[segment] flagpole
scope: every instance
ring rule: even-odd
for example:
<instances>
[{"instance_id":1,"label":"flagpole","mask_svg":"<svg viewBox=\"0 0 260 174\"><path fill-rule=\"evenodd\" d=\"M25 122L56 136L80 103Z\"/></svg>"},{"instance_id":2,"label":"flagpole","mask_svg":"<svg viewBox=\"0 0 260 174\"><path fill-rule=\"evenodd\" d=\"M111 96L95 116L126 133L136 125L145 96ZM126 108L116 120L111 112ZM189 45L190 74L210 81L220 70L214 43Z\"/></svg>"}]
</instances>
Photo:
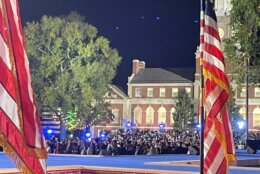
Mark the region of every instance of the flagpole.
<instances>
[{"instance_id":1,"label":"flagpole","mask_svg":"<svg viewBox=\"0 0 260 174\"><path fill-rule=\"evenodd\" d=\"M200 0L201 4L200 25L200 54L201 76L201 88L200 93L201 91L200 106L200 123L201 127L200 132L200 174L203 174L204 172L204 100L203 102L204 94L204 83L203 66L203 55L204 47L203 49L204 39L204 20L205 0Z\"/></svg>"},{"instance_id":2,"label":"flagpole","mask_svg":"<svg viewBox=\"0 0 260 174\"><path fill-rule=\"evenodd\" d=\"M201 102L200 113L201 111L200 117L201 123L200 140L200 174L203 174L204 158L204 123L205 125L204 116L204 100L203 102L204 94L204 82L203 67L203 63L201 66L201 99L200 97Z\"/></svg>"}]
</instances>

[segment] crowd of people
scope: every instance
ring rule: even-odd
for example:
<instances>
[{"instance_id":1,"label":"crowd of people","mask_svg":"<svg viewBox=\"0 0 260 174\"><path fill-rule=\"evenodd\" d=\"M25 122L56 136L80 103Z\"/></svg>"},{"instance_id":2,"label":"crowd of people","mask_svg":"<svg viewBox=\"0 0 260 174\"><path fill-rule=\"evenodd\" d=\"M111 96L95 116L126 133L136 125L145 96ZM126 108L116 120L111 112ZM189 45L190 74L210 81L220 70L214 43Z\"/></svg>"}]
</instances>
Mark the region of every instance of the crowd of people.
<instances>
[{"instance_id":1,"label":"crowd of people","mask_svg":"<svg viewBox=\"0 0 260 174\"><path fill-rule=\"evenodd\" d=\"M234 144L236 149L245 149L246 147L247 141L246 143L247 138L249 140L260 140L260 132L258 131L252 131L248 132L248 137L245 130L241 131L241 130L237 131L233 131Z\"/></svg>"},{"instance_id":2,"label":"crowd of people","mask_svg":"<svg viewBox=\"0 0 260 174\"><path fill-rule=\"evenodd\" d=\"M47 143L47 149L48 153L65 154L97 155L145 155L168 154L190 154L199 155L200 147L200 132L197 130L149 130L129 129L127 130L121 129L108 132L106 132L105 136L101 136L96 138L86 139L81 139L77 137L69 138L62 140L58 138L54 137L46 141ZM244 149L246 146L246 135L245 131L234 131L233 135L235 147L237 149ZM248 139L251 140L260 140L260 132L249 132ZM0 145L0 151L3 151L2 147Z\"/></svg>"},{"instance_id":3,"label":"crowd of people","mask_svg":"<svg viewBox=\"0 0 260 174\"><path fill-rule=\"evenodd\" d=\"M49 153L81 154L82 155L145 155L168 154L199 154L199 131L195 130L180 131L178 130L148 130L130 129L128 130L120 129L115 131L107 132L104 137L94 138L90 140L81 140L78 138L71 138L64 140L60 140L57 138L53 138L47 141L47 149Z\"/></svg>"},{"instance_id":4,"label":"crowd of people","mask_svg":"<svg viewBox=\"0 0 260 174\"><path fill-rule=\"evenodd\" d=\"M47 149L48 153L65 154L97 155L145 155L168 154L192 154L199 155L200 147L200 136L198 130L148 130L130 129L128 130L120 129L115 131L106 132L106 135L104 137L92 138L90 140L84 139L79 139L78 137L70 138L64 140L54 137L46 141L47 143ZM233 131L234 144L236 149L244 149L246 146L246 135L245 131ZM249 132L248 139L251 140L260 140L260 132ZM0 151L3 151L2 147L0 145Z\"/></svg>"}]
</instances>

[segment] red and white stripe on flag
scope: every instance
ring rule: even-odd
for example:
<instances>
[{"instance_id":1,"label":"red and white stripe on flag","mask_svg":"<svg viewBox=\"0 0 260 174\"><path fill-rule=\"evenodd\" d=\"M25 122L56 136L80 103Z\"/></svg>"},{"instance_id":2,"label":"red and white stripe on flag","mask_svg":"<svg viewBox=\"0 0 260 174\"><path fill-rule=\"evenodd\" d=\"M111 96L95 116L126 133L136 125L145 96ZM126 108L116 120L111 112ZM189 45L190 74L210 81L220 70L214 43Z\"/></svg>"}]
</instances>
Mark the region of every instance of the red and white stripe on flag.
<instances>
[{"instance_id":1,"label":"red and white stripe on flag","mask_svg":"<svg viewBox=\"0 0 260 174\"><path fill-rule=\"evenodd\" d=\"M34 173L41 174L46 173L46 164L45 159L47 156L44 139L41 128L40 121L34 100L28 59L25 50L25 44L22 30L18 0L0 0L0 121L0 142L6 152L14 161L18 169L19 169L25 173Z\"/></svg>"},{"instance_id":2,"label":"red and white stripe on flag","mask_svg":"<svg viewBox=\"0 0 260 174\"><path fill-rule=\"evenodd\" d=\"M227 110L227 103L230 95L229 86L229 81L227 76L225 72L225 65L224 58L223 54L221 50L221 42L218 31L217 23L217 19L215 13L213 9L213 3L208 0L205 4L205 14L203 19L205 23L203 29L203 74L205 78L204 102L205 112L205 117L204 146L204 162L203 169L204 173L217 174L222 174L228 172L228 168L229 162L235 160L235 153L232 132Z\"/></svg>"}]
</instances>

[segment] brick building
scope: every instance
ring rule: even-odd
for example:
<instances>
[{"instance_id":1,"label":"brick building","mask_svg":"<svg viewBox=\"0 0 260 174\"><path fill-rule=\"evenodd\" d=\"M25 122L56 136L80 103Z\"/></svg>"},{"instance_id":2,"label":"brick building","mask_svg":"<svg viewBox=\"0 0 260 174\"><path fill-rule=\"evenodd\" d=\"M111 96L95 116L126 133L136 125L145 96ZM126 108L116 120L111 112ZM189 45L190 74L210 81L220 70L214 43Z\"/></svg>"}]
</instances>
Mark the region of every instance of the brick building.
<instances>
[{"instance_id":1,"label":"brick building","mask_svg":"<svg viewBox=\"0 0 260 174\"><path fill-rule=\"evenodd\" d=\"M111 103L111 109L115 116L116 116L114 122L104 127L95 127L95 130L100 129L108 129L124 127L126 121L130 121L136 124L140 128L149 128L158 129L158 125L162 122L166 124L166 128L172 128L173 121L171 116L174 111L174 105L176 101L176 95L180 89L185 89L190 95L195 106L198 104L200 94L200 76L199 55L197 51L195 55L196 61L195 72L191 69L173 69L151 68L145 68L145 62L137 60L133 60L133 68L131 76L128 79L128 90L127 94L117 87L113 85L110 86L111 91L107 93L104 99ZM254 130L260 130L260 87L249 85L249 129ZM230 37L232 32L229 27L229 12L231 8L230 0L215 0L215 7L218 20L219 32L221 39ZM246 88L242 86L242 89L237 89L237 84L232 81L230 86L236 91L235 98L236 104L240 109L240 113L246 120ZM231 67L227 65L228 75L231 77L230 71ZM196 112L197 108L198 107L194 107Z\"/></svg>"},{"instance_id":2,"label":"brick building","mask_svg":"<svg viewBox=\"0 0 260 174\"><path fill-rule=\"evenodd\" d=\"M172 113L175 111L174 106L176 102L176 98L179 90L184 89L188 92L194 105L195 113L197 113L197 107L200 94L200 76L199 55L197 51L196 56L196 66L195 71L191 68L174 68L170 69L154 68L145 68L145 61L133 60L132 69L132 74L128 78L128 87L127 94L121 89L113 84L109 86L110 90L104 95L104 100L110 103L112 112L116 116L113 122L106 126L95 126L94 130L97 135L98 130L123 128L126 124L129 121L139 128L144 129L159 129L159 124L161 123L165 124L167 130L173 128L173 124ZM249 85L249 128L252 130L260 130L260 87ZM246 88L237 89L237 84L232 81L230 85L235 92L235 103L240 109L240 114L246 119ZM231 67L227 66L227 70Z\"/></svg>"},{"instance_id":3,"label":"brick building","mask_svg":"<svg viewBox=\"0 0 260 174\"><path fill-rule=\"evenodd\" d=\"M130 122L137 127L141 129L158 129L160 124L164 124L166 129L171 129L173 126L172 114L175 110L174 106L176 102L176 98L180 89L185 89L194 103L194 68L174 68L170 69L154 68L145 68L145 62L134 59L132 66L132 74L128 78L128 89L126 95L121 89L114 85L109 85L110 89L104 97L105 101L110 103L112 112L115 117L113 122L106 126L94 126L95 134L97 134L98 130L107 129L124 128L127 122Z\"/></svg>"}]
</instances>

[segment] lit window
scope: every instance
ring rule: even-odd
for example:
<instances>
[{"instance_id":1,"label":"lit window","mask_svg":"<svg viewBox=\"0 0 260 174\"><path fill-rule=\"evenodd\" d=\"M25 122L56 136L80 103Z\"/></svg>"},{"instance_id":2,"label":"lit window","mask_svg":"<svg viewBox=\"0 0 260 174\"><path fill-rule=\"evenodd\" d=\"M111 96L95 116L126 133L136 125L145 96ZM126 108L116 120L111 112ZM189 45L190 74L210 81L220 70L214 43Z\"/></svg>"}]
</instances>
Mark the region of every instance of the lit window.
<instances>
[{"instance_id":1,"label":"lit window","mask_svg":"<svg viewBox=\"0 0 260 174\"><path fill-rule=\"evenodd\" d=\"M255 127L259 127L260 125L260 108L255 108L253 112L253 126Z\"/></svg>"},{"instance_id":2,"label":"lit window","mask_svg":"<svg viewBox=\"0 0 260 174\"><path fill-rule=\"evenodd\" d=\"M177 97L178 95L178 88L172 88L172 97Z\"/></svg>"},{"instance_id":3,"label":"lit window","mask_svg":"<svg viewBox=\"0 0 260 174\"><path fill-rule=\"evenodd\" d=\"M255 89L255 97L260 97L260 88L258 87L256 88Z\"/></svg>"},{"instance_id":4,"label":"lit window","mask_svg":"<svg viewBox=\"0 0 260 174\"><path fill-rule=\"evenodd\" d=\"M246 90L247 89L243 88L241 90L240 96L242 97L246 97Z\"/></svg>"},{"instance_id":5,"label":"lit window","mask_svg":"<svg viewBox=\"0 0 260 174\"><path fill-rule=\"evenodd\" d=\"M165 97L165 88L160 88L160 97Z\"/></svg>"},{"instance_id":6,"label":"lit window","mask_svg":"<svg viewBox=\"0 0 260 174\"><path fill-rule=\"evenodd\" d=\"M112 108L112 113L114 116L113 123L119 123L119 109L115 109L117 108L113 109Z\"/></svg>"},{"instance_id":7,"label":"lit window","mask_svg":"<svg viewBox=\"0 0 260 174\"><path fill-rule=\"evenodd\" d=\"M158 124L162 123L166 123L166 109L164 107L160 107L158 111Z\"/></svg>"},{"instance_id":8,"label":"lit window","mask_svg":"<svg viewBox=\"0 0 260 174\"><path fill-rule=\"evenodd\" d=\"M147 97L153 97L153 88L148 88L147 91Z\"/></svg>"},{"instance_id":9,"label":"lit window","mask_svg":"<svg viewBox=\"0 0 260 174\"><path fill-rule=\"evenodd\" d=\"M247 108L244 107L240 108L239 113L245 121L246 119L246 109Z\"/></svg>"},{"instance_id":10,"label":"lit window","mask_svg":"<svg viewBox=\"0 0 260 174\"><path fill-rule=\"evenodd\" d=\"M154 121L154 110L150 105L146 110L146 124L148 124L152 125Z\"/></svg>"},{"instance_id":11,"label":"lit window","mask_svg":"<svg viewBox=\"0 0 260 174\"><path fill-rule=\"evenodd\" d=\"M190 97L191 95L191 88L190 87L186 87L185 90Z\"/></svg>"},{"instance_id":12,"label":"lit window","mask_svg":"<svg viewBox=\"0 0 260 174\"><path fill-rule=\"evenodd\" d=\"M138 125L142 123L142 111L140 107L136 107L134 110L134 122L137 126Z\"/></svg>"},{"instance_id":13,"label":"lit window","mask_svg":"<svg viewBox=\"0 0 260 174\"><path fill-rule=\"evenodd\" d=\"M172 110L169 112L171 112L170 119L171 124L174 124L173 113L177 112L176 111L176 109L174 107L170 109Z\"/></svg>"},{"instance_id":14,"label":"lit window","mask_svg":"<svg viewBox=\"0 0 260 174\"><path fill-rule=\"evenodd\" d=\"M141 97L141 91L142 93L141 89L142 88L135 88L135 97Z\"/></svg>"}]
</instances>

